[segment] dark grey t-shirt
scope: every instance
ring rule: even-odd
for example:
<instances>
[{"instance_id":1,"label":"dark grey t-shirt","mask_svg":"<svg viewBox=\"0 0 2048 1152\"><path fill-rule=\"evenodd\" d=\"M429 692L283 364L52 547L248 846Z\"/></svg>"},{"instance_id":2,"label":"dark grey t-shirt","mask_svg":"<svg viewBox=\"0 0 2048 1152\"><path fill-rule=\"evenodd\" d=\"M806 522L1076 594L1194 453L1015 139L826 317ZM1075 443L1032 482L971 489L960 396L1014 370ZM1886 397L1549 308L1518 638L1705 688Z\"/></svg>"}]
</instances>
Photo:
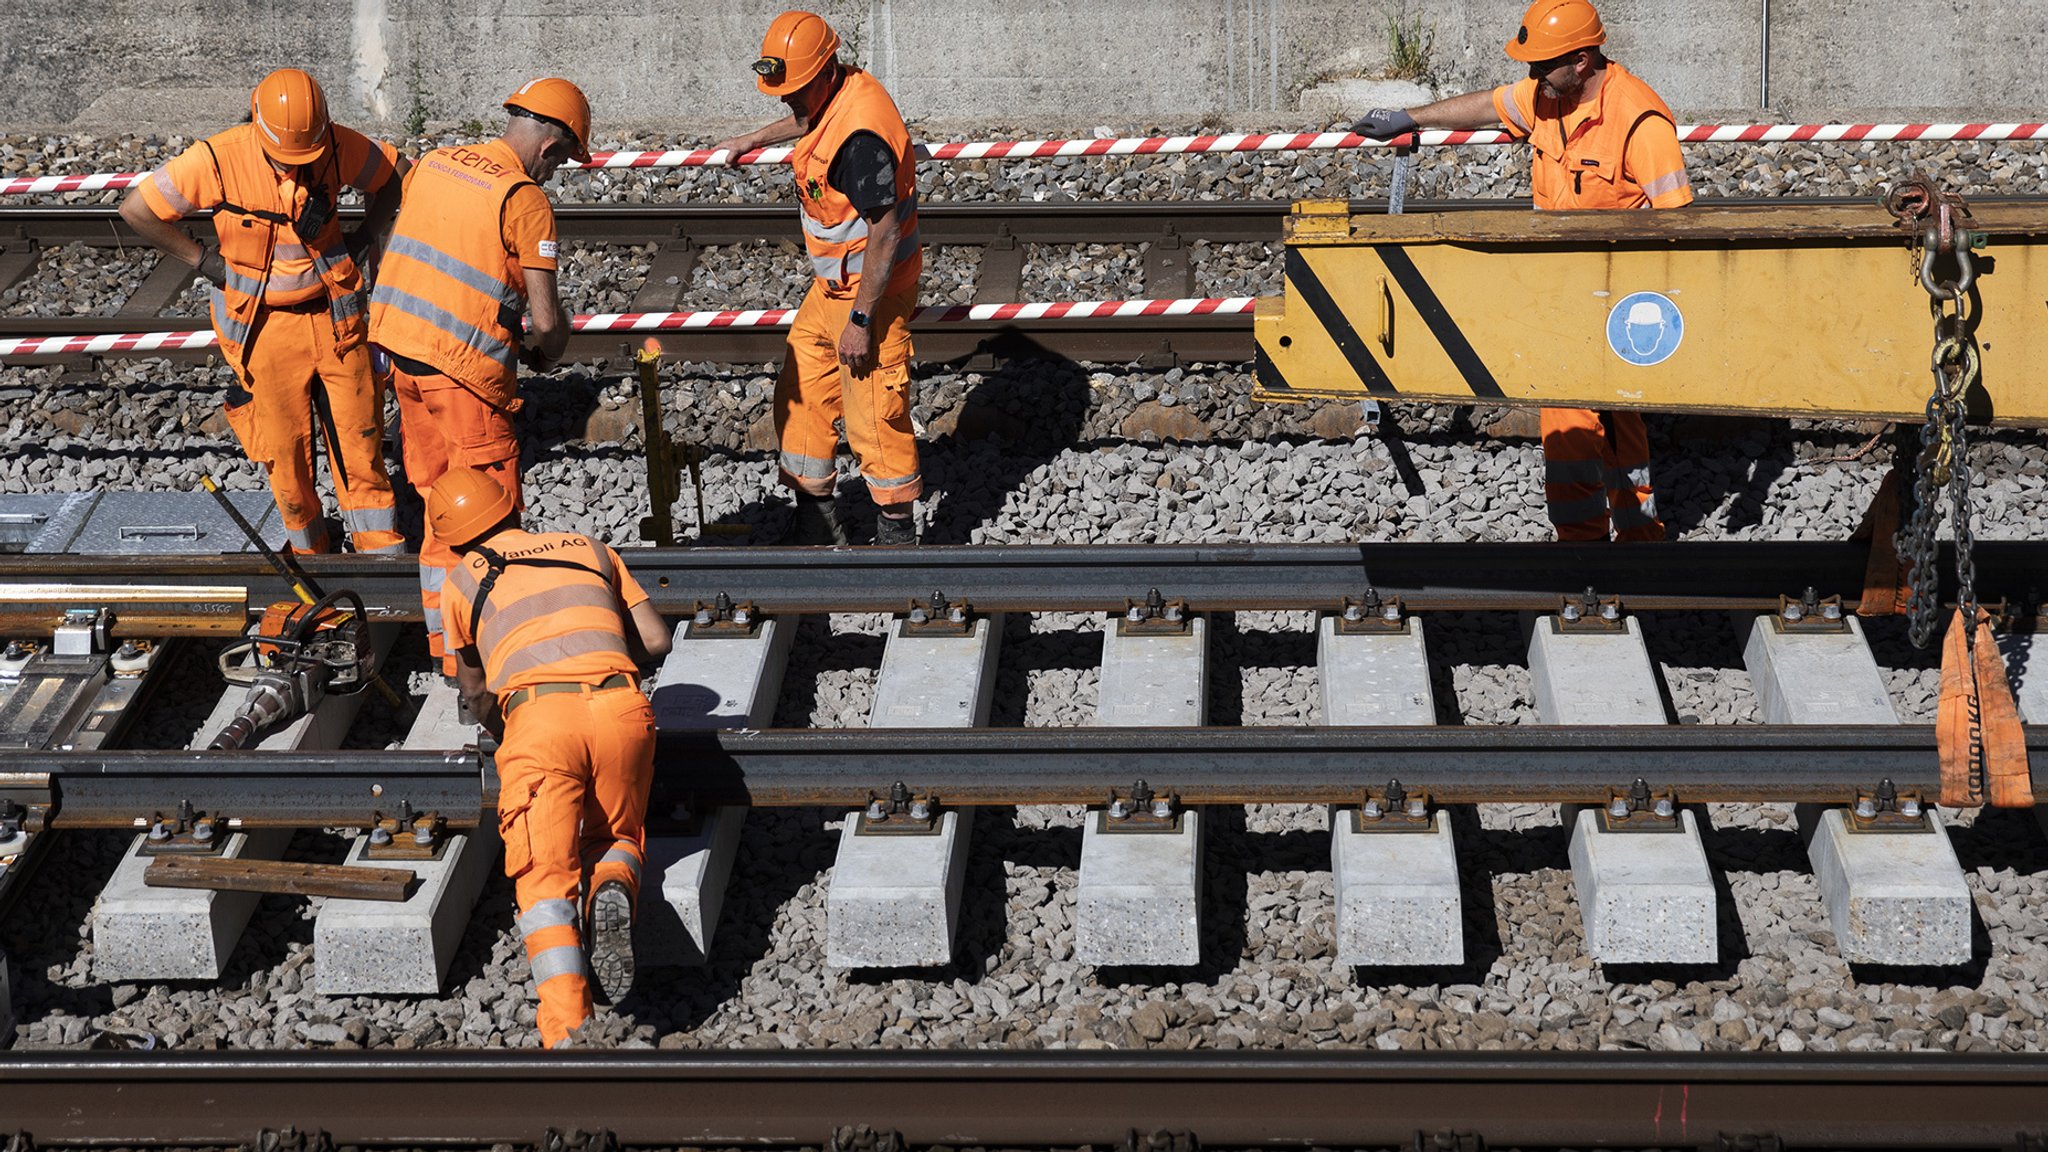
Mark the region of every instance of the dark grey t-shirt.
<instances>
[{"instance_id":1,"label":"dark grey t-shirt","mask_svg":"<svg viewBox=\"0 0 2048 1152\"><path fill-rule=\"evenodd\" d=\"M865 216L896 204L898 199L895 188L897 161L887 144L875 132L859 131L848 136L828 168L828 179L833 188L838 190Z\"/></svg>"}]
</instances>

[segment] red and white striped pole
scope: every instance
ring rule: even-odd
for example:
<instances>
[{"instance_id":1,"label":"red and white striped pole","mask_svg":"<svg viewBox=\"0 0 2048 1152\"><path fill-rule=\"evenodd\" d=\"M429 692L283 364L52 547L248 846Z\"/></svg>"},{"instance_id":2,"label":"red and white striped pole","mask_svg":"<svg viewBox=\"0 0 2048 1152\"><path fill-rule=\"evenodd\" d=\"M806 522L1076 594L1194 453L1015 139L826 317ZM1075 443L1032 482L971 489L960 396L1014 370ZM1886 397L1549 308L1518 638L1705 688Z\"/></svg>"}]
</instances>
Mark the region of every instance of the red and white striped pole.
<instances>
[{"instance_id":1,"label":"red and white striped pole","mask_svg":"<svg viewBox=\"0 0 2048 1152\"><path fill-rule=\"evenodd\" d=\"M1044 321L1253 314L1257 301L1250 297L1008 303L922 307L912 313L911 322L922 325L970 322ZM127 354L203 349L217 343L213 330L0 338L0 359L66 355ZM580 332L642 332L713 329L782 328L791 325L796 309L698 310L633 313L581 314L572 318L571 328Z\"/></svg>"}]
</instances>

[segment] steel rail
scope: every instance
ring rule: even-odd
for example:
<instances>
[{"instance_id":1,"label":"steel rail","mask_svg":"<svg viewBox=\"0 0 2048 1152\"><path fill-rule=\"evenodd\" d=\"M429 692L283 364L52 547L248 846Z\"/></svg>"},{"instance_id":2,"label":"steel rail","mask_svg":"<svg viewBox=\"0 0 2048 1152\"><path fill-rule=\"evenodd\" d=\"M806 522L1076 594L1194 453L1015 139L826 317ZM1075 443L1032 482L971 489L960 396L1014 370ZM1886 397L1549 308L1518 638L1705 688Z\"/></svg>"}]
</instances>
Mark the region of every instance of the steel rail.
<instances>
[{"instance_id":1,"label":"steel rail","mask_svg":"<svg viewBox=\"0 0 2048 1152\"><path fill-rule=\"evenodd\" d=\"M1442 803L1532 802L1601 804L1641 779L1655 791L1674 790L1680 803L1847 803L1889 779L1897 790L1934 796L1940 787L1938 746L1933 726L1690 725L1571 727L908 729L663 731L658 741L655 810L669 803L859 807L899 783L951 806L1105 802L1143 780L1158 794L1178 796L1183 804L1352 803L1395 780ZM364 826L409 802L415 812L437 811L465 827L495 803L495 775L474 753L389 750L305 753L97 750L80 752L0 751L0 796L46 810L49 828L126 828L178 809L179 803L253 827ZM2037 793L2048 794L2048 726L2025 728Z\"/></svg>"},{"instance_id":2,"label":"steel rail","mask_svg":"<svg viewBox=\"0 0 2048 1152\"><path fill-rule=\"evenodd\" d=\"M899 612L937 592L983 612L1118 611L1157 588L1165 598L1185 598L1191 611L1332 610L1371 587L1418 610L1552 610L1589 587L1633 610L1767 610L1810 587L1854 607L1863 584L1868 547L1862 543L1799 541L1690 541L1643 544L1436 542L1432 543L938 546L916 549L830 549L723 547L622 550L628 566L665 615L684 615L724 593L765 613ZM248 554L132 557L0 554L0 597L9 585L77 583L157 587L232 586L247 588L252 606L290 598L291 592L259 557ZM301 563L324 587L351 588L383 619L419 619L417 563L413 556L304 556ZM2037 604L2048 585L2048 541L1977 541L1976 592L1987 603ZM1953 556L1945 544L1939 562L1945 598L1953 596Z\"/></svg>"},{"instance_id":3,"label":"steel rail","mask_svg":"<svg viewBox=\"0 0 2048 1152\"><path fill-rule=\"evenodd\" d=\"M548 1130L606 1131L622 1146L819 1147L846 1124L899 1133L908 1146L1117 1147L1132 1133L1186 1132L1207 1147L1432 1147L1438 1134L1471 1134L1489 1146L1732 1147L1742 1140L1774 1140L1788 1147L1886 1148L2019 1147L2048 1129L2048 1061L2037 1055L1880 1054L1460 1053L723 1052L401 1053L381 1052L203 1054L10 1054L0 1065L0 1114L42 1146L238 1146L266 1128L325 1133L334 1145L427 1146L540 1143Z\"/></svg>"}]
</instances>

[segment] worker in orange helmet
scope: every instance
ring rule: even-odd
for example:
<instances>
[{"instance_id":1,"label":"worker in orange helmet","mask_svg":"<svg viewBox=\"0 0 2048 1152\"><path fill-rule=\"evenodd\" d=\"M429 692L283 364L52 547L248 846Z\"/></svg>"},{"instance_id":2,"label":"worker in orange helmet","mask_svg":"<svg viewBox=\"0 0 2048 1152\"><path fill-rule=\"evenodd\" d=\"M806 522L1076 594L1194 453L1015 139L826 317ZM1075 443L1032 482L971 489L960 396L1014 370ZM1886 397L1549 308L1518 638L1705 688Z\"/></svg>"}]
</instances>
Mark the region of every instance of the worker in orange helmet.
<instances>
[{"instance_id":1,"label":"worker in orange helmet","mask_svg":"<svg viewBox=\"0 0 2048 1152\"><path fill-rule=\"evenodd\" d=\"M1412 109L1374 109L1352 128L1373 139L1389 140L1423 129L1500 129L1532 146L1535 207L1546 210L1675 208L1694 201L1671 111L1649 85L1603 55L1606 30L1588 0L1535 0L1505 50L1511 58L1528 64L1528 77L1512 85L1461 95ZM1647 430L1639 413L1544 407L1541 413L1549 517L1561 540L1607 540L1644 541L1664 539L1651 480Z\"/></svg>"},{"instance_id":2,"label":"worker in orange helmet","mask_svg":"<svg viewBox=\"0 0 2048 1152\"><path fill-rule=\"evenodd\" d=\"M448 645L458 657L458 685L472 713L498 738L499 828L519 910L518 924L539 995L537 1023L545 1045L556 1046L591 1015L591 976L612 1004L628 994L634 978L632 923L644 853L644 821L652 779L656 723L638 684L638 670L663 658L671 647L667 625L612 548L580 534L524 532L514 497L486 471L455 465L440 475L427 498L427 515L438 538L460 557L445 590Z\"/></svg>"},{"instance_id":3,"label":"worker in orange helmet","mask_svg":"<svg viewBox=\"0 0 2048 1152\"><path fill-rule=\"evenodd\" d=\"M343 524L358 552L399 553L405 547L394 521L394 497L383 455L383 399L366 341L365 281L398 203L407 162L393 147L331 122L321 86L303 70L274 70L252 91L249 121L200 141L157 169L126 195L119 212L138 235L171 258L194 266L211 287L211 315L220 350L235 377L226 399L226 420L249 458L264 466L293 552L333 551L314 474L315 423L325 446ZM346 187L370 197L364 222L345 236L336 200ZM194 212L211 208L218 248L211 250L173 224Z\"/></svg>"},{"instance_id":4,"label":"worker in orange helmet","mask_svg":"<svg viewBox=\"0 0 2048 1152\"><path fill-rule=\"evenodd\" d=\"M551 202L541 187L566 160L587 161L591 110L582 91L565 79L541 77L520 87L503 102L510 117L502 136L486 144L447 146L425 155L410 176L370 308L370 339L389 356L400 409L405 473L423 497L453 465L486 471L523 507L515 414L519 411L518 367L544 372L562 358L571 329L557 291L558 239ZM450 677L457 671L445 643L441 588L456 556L428 522L420 551L421 591L431 653ZM530 312L531 322L522 332L521 315Z\"/></svg>"},{"instance_id":5,"label":"worker in orange helmet","mask_svg":"<svg viewBox=\"0 0 2048 1152\"><path fill-rule=\"evenodd\" d=\"M922 492L919 452L909 413L910 360L914 351L908 327L923 263L918 231L916 164L908 131L892 98L873 76L838 61L839 37L818 14L788 10L772 20L753 68L761 92L782 99L792 114L766 127L713 145L731 158L756 148L796 139L791 158L805 240L816 277L792 324L774 403L782 482L796 491L796 510L788 540L800 544L844 544L848 540L833 511L839 419L878 512L875 544L916 545L915 502Z\"/></svg>"}]
</instances>

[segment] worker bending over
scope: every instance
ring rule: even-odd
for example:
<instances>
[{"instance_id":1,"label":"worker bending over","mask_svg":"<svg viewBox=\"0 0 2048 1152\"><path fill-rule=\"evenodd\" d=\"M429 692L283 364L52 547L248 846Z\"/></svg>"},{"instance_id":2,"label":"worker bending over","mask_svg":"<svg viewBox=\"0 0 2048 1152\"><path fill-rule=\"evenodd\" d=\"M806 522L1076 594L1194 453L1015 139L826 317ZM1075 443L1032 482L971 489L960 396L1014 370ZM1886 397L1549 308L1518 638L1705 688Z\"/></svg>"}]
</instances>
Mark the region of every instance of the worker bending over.
<instances>
[{"instance_id":1,"label":"worker bending over","mask_svg":"<svg viewBox=\"0 0 2048 1152\"><path fill-rule=\"evenodd\" d=\"M486 471L523 507L515 414L519 411L518 366L545 372L564 355L570 328L557 292L558 239L552 205L541 186L563 162L588 160L589 106L581 90L566 80L542 77L524 85L503 102L510 119L501 137L486 144L445 147L427 154L406 181L404 200L370 305L370 339L389 355L401 414L405 471L423 498L450 466ZM421 593L431 655L442 661L444 675L456 673L444 642L441 591L454 555L428 522L420 551ZM530 310L531 326L522 333L521 315Z\"/></svg>"},{"instance_id":2,"label":"worker bending over","mask_svg":"<svg viewBox=\"0 0 2048 1152\"><path fill-rule=\"evenodd\" d=\"M1693 201L1671 111L1647 84L1601 53L1607 35L1596 11L1587 0L1535 0L1505 50L1511 58L1529 64L1528 78L1509 86L1457 96L1409 110L1374 109L1352 129L1373 139L1388 140L1423 129L1500 129L1531 144L1533 197L1538 210L1676 208ZM1541 410L1548 513L1561 541L1608 540L1639 541L1664 539L1664 526L1656 510L1646 426L1639 413L1546 407Z\"/></svg>"},{"instance_id":3,"label":"worker bending over","mask_svg":"<svg viewBox=\"0 0 2048 1152\"><path fill-rule=\"evenodd\" d=\"M804 236L816 277L792 324L774 401L782 481L796 492L796 511L787 540L798 544L845 544L848 539L833 512L839 419L878 511L875 544L916 545L915 502L922 492L919 453L909 414L910 360L914 351L909 331L923 261L918 232L915 156L904 120L885 88L869 74L838 61L839 37L820 16L789 10L772 21L753 69L761 92L784 100L792 115L753 132L715 144L733 157L756 148L796 139L791 158Z\"/></svg>"},{"instance_id":4,"label":"worker bending over","mask_svg":"<svg viewBox=\"0 0 2048 1152\"><path fill-rule=\"evenodd\" d=\"M644 820L652 780L655 728L652 710L638 686L638 668L662 659L671 648L667 626L610 546L578 534L525 532L513 496L484 470L457 466L442 473L427 499L428 517L438 539L460 556L445 590L447 642L457 661L459 687L473 714L498 737L499 821L507 874L515 883L521 933L539 996L537 1023L545 1045L555 1046L590 1016L592 969L603 993L616 1005L633 982L632 923L644 853Z\"/></svg>"},{"instance_id":5,"label":"worker bending over","mask_svg":"<svg viewBox=\"0 0 2048 1152\"><path fill-rule=\"evenodd\" d=\"M264 467L293 552L333 551L313 470L314 422L320 425L344 526L357 552L402 553L405 544L394 522L394 496L383 457L383 399L366 343L365 274L399 204L400 180L409 166L393 147L331 122L323 90L309 74L282 68L265 77L252 92L249 121L202 140L157 169L126 195L119 212L136 233L171 258L193 265L211 287L211 316L220 351L236 378L226 397L226 420L249 458ZM345 237L340 225L336 197L347 187L370 196L365 222ZM218 249L211 252L171 223L211 208Z\"/></svg>"}]
</instances>

